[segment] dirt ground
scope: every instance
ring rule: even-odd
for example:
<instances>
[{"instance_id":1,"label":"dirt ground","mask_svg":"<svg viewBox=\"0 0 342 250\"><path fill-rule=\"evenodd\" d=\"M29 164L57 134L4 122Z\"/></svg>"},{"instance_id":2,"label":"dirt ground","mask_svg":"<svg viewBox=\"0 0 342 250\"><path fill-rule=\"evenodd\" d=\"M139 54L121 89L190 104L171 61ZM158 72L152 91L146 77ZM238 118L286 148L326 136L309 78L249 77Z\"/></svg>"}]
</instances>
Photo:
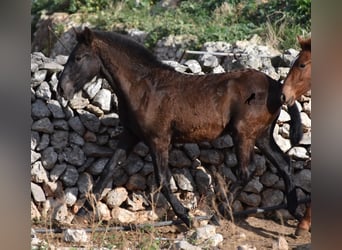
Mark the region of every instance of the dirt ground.
<instances>
[{"instance_id":1,"label":"dirt ground","mask_svg":"<svg viewBox=\"0 0 342 250\"><path fill-rule=\"evenodd\" d=\"M299 250L306 250L311 249L311 234L309 232L302 236L294 236L297 220L290 220L282 221L278 219L270 219L250 216L242 219L235 219L234 222L229 220L220 220L220 225L216 229L216 233L222 234L223 238L223 242L216 248L211 247L202 249L247 250L280 249L273 246L281 236L285 238L290 249ZM90 242L86 244L67 243L63 241L63 234L37 234L38 238L44 240L44 245L49 247L48 249L53 249L53 247L68 247L62 249L157 249L174 249L173 244L176 239L186 239L191 243L190 236L191 232L183 225L174 225L170 226L149 228L143 230L131 231L111 231L99 233L89 233ZM35 249L47 249L43 248Z\"/></svg>"}]
</instances>

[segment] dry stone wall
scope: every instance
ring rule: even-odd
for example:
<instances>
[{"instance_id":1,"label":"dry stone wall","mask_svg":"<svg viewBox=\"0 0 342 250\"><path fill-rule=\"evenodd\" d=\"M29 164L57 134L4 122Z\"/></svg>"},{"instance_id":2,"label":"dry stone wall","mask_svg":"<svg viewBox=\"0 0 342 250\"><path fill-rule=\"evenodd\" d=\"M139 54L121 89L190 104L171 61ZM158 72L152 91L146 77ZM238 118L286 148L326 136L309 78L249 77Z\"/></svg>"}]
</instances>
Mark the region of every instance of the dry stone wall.
<instances>
[{"instance_id":1,"label":"dry stone wall","mask_svg":"<svg viewBox=\"0 0 342 250\"><path fill-rule=\"evenodd\" d=\"M116 148L118 135L122 130L117 112L117 99L105 79L97 78L84 86L83 91L68 103L58 97L56 90L58 81L57 76L66 62L67 56L60 55L50 58L39 52L33 52L31 58L31 219L39 219L48 217L60 223L71 223L77 213L91 193L93 186ZM226 191L219 183L229 184L237 181L236 168L237 163L232 139L228 134L211 142L176 144L171 146L169 163L173 176L171 183L171 189L183 203L195 213L205 213L203 206L203 197L212 197ZM162 194L150 191L154 188L153 168L148 147L140 142L122 167L114 175L113 181L109 183L100 200L94 205L97 219L110 220L119 223L139 223L149 220L161 219L170 209ZM251 67L265 72L277 79L283 79L288 71L290 63L299 51L291 49L282 54L266 46L259 44L256 37L249 41L243 41L232 44L220 42L204 43L203 50L212 51L238 53L240 57L218 57L207 54L190 59L185 56L180 63L164 55L179 55L174 46L165 46L163 50L162 41L158 44L157 56L180 71L188 73L201 74L212 72L217 73L241 67ZM288 152L293 161L293 175L300 198L311 192L311 96L309 92L296 103L300 109L304 132L304 136L299 146L291 148L289 140L289 116L284 106L273 134L281 149ZM233 211L240 211L254 207L278 205L284 201L284 182L270 162L255 148L255 174L233 205Z\"/></svg>"}]
</instances>

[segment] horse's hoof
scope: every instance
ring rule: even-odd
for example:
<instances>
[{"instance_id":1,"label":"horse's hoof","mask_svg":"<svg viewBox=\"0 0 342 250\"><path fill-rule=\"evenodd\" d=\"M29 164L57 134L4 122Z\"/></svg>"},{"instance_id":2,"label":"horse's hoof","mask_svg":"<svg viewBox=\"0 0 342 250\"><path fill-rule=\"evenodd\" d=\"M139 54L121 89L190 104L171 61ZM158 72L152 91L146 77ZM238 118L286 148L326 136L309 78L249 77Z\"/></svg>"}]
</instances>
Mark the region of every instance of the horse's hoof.
<instances>
[{"instance_id":1,"label":"horse's hoof","mask_svg":"<svg viewBox=\"0 0 342 250\"><path fill-rule=\"evenodd\" d=\"M307 229L301 228L297 228L295 232L295 235L298 236L303 236L309 233L309 230Z\"/></svg>"}]
</instances>

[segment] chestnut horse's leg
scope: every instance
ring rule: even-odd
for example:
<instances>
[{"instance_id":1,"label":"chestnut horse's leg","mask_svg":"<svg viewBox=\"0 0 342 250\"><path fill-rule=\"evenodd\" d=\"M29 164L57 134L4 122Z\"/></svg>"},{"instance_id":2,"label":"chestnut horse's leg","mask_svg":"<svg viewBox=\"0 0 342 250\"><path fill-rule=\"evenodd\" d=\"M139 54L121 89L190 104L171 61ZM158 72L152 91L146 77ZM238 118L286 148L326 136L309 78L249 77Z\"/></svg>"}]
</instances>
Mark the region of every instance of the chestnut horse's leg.
<instances>
[{"instance_id":1,"label":"chestnut horse's leg","mask_svg":"<svg viewBox=\"0 0 342 250\"><path fill-rule=\"evenodd\" d=\"M276 123L276 119L272 124L262 135L258 137L256 141L256 145L262 152L272 163L277 169L284 180L286 190L286 194L288 209L291 214L297 219L301 217L296 213L296 209L298 205L298 200L296 191L295 186L292 179L291 169L291 165L289 157L282 151L276 143L273 137L273 133L274 127Z\"/></svg>"},{"instance_id":2,"label":"chestnut horse's leg","mask_svg":"<svg viewBox=\"0 0 342 250\"><path fill-rule=\"evenodd\" d=\"M173 210L178 217L189 227L191 227L191 222L188 213L188 209L184 207L181 203L177 198L171 191L170 185L171 177L172 177L171 172L168 166L168 162L169 152L168 153L169 142L163 141L152 142L153 146L149 148L151 148L151 154L153 162L154 168L154 172L157 186L161 188L161 191L170 204Z\"/></svg>"},{"instance_id":3,"label":"chestnut horse's leg","mask_svg":"<svg viewBox=\"0 0 342 250\"><path fill-rule=\"evenodd\" d=\"M309 203L308 207L307 207L303 218L297 226L295 233L298 237L299 236L303 235L311 229L311 203Z\"/></svg>"},{"instance_id":4,"label":"chestnut horse's leg","mask_svg":"<svg viewBox=\"0 0 342 250\"><path fill-rule=\"evenodd\" d=\"M112 177L116 168L123 162L127 159L127 157L132 150L135 145L139 142L139 139L135 136L126 130L124 130L120 135L118 145L116 150L114 154L110 160L106 165L97 183L93 190L93 194L94 193L97 200L100 199L101 194L104 189Z\"/></svg>"}]
</instances>

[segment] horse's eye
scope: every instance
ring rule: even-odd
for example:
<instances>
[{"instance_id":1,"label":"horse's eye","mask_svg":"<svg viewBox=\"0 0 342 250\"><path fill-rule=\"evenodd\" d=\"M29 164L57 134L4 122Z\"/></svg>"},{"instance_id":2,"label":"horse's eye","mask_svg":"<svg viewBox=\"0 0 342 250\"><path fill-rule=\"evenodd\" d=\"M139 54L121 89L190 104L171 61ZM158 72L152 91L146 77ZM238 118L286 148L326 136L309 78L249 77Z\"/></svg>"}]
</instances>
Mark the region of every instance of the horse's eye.
<instances>
[{"instance_id":1,"label":"horse's eye","mask_svg":"<svg viewBox=\"0 0 342 250\"><path fill-rule=\"evenodd\" d=\"M78 62L82 59L83 56L79 55L78 55L76 56L75 57L75 61Z\"/></svg>"},{"instance_id":2,"label":"horse's eye","mask_svg":"<svg viewBox=\"0 0 342 250\"><path fill-rule=\"evenodd\" d=\"M298 66L301 68L305 68L306 64L303 64L303 63Z\"/></svg>"}]
</instances>

